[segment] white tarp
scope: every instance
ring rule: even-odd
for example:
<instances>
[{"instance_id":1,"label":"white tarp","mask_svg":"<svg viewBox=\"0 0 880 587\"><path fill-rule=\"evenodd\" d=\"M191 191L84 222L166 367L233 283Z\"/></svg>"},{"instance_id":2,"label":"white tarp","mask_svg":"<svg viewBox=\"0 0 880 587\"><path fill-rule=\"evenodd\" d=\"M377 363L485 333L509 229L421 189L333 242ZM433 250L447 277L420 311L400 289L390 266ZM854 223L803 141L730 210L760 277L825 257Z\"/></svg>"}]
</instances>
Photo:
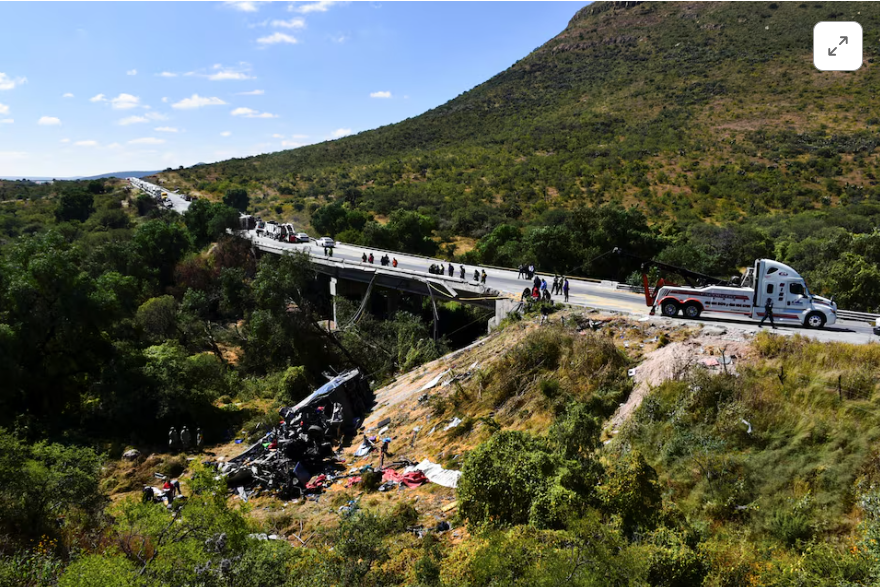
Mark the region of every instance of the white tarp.
<instances>
[{"instance_id":1,"label":"white tarp","mask_svg":"<svg viewBox=\"0 0 880 587\"><path fill-rule=\"evenodd\" d=\"M458 417L454 417L450 422L444 429L444 431L446 431L456 427L461 424L462 420Z\"/></svg>"},{"instance_id":2,"label":"white tarp","mask_svg":"<svg viewBox=\"0 0 880 587\"><path fill-rule=\"evenodd\" d=\"M418 470L422 472L432 482L446 487L455 488L462 473L459 471L443 469L439 464L431 462L429 459L425 459L414 467L408 467L403 471L406 473Z\"/></svg>"},{"instance_id":3,"label":"white tarp","mask_svg":"<svg viewBox=\"0 0 880 587\"><path fill-rule=\"evenodd\" d=\"M439 383L443 376L447 374L449 370L444 371L431 380L425 384L420 388L419 392L425 391L434 387Z\"/></svg>"}]
</instances>

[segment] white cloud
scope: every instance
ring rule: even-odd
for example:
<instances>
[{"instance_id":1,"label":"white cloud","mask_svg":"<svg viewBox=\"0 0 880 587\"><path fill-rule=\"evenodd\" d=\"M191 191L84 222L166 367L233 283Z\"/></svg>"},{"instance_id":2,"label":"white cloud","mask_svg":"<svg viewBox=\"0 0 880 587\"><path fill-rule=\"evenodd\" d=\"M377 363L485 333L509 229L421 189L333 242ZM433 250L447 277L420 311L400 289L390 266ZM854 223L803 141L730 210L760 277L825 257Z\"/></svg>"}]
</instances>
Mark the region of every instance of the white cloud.
<instances>
[{"instance_id":1,"label":"white cloud","mask_svg":"<svg viewBox=\"0 0 880 587\"><path fill-rule=\"evenodd\" d=\"M243 72L225 70L216 72L207 76L209 80L213 81L244 80L253 79L252 77Z\"/></svg>"},{"instance_id":2,"label":"white cloud","mask_svg":"<svg viewBox=\"0 0 880 587\"><path fill-rule=\"evenodd\" d=\"M282 139L284 138L284 135L275 133L277 134L275 134L272 135L273 138Z\"/></svg>"},{"instance_id":3,"label":"white cloud","mask_svg":"<svg viewBox=\"0 0 880 587\"><path fill-rule=\"evenodd\" d=\"M8 105L0 104L0 114L8 114L9 110L9 106Z\"/></svg>"},{"instance_id":4,"label":"white cloud","mask_svg":"<svg viewBox=\"0 0 880 587\"><path fill-rule=\"evenodd\" d=\"M305 28L306 24L303 18L293 18L289 20L282 20L276 19L271 21L270 25L277 28L300 29Z\"/></svg>"},{"instance_id":5,"label":"white cloud","mask_svg":"<svg viewBox=\"0 0 880 587\"><path fill-rule=\"evenodd\" d=\"M61 123L60 119L56 117L44 116L38 120L38 124L41 125L47 126L60 125Z\"/></svg>"},{"instance_id":6,"label":"white cloud","mask_svg":"<svg viewBox=\"0 0 880 587\"><path fill-rule=\"evenodd\" d=\"M154 130L158 132L164 132L177 133L178 129L174 127L158 127L154 129Z\"/></svg>"},{"instance_id":7,"label":"white cloud","mask_svg":"<svg viewBox=\"0 0 880 587\"><path fill-rule=\"evenodd\" d=\"M0 119L0 124L12 124L14 123L14 119L8 118L6 119Z\"/></svg>"},{"instance_id":8,"label":"white cloud","mask_svg":"<svg viewBox=\"0 0 880 587\"><path fill-rule=\"evenodd\" d=\"M107 100L104 94L99 94L89 99L92 102L102 102L107 101Z\"/></svg>"},{"instance_id":9,"label":"white cloud","mask_svg":"<svg viewBox=\"0 0 880 587\"><path fill-rule=\"evenodd\" d=\"M161 101L164 103L166 103L170 100L166 97L162 97Z\"/></svg>"},{"instance_id":10,"label":"white cloud","mask_svg":"<svg viewBox=\"0 0 880 587\"><path fill-rule=\"evenodd\" d=\"M0 90L9 90L14 89L18 85L25 84L28 80L24 77L13 78L2 72L0 72Z\"/></svg>"},{"instance_id":11,"label":"white cloud","mask_svg":"<svg viewBox=\"0 0 880 587\"><path fill-rule=\"evenodd\" d=\"M63 94L62 98L74 98L74 94L68 92L68 93Z\"/></svg>"},{"instance_id":12,"label":"white cloud","mask_svg":"<svg viewBox=\"0 0 880 587\"><path fill-rule=\"evenodd\" d=\"M130 94L122 93L115 98L111 99L111 104L114 109L128 109L133 108L139 105L139 98Z\"/></svg>"},{"instance_id":13,"label":"white cloud","mask_svg":"<svg viewBox=\"0 0 880 587\"><path fill-rule=\"evenodd\" d=\"M213 105L223 105L227 103L217 97L202 97L197 94L194 94L189 98L184 99L172 105L172 108L181 109L193 109Z\"/></svg>"},{"instance_id":14,"label":"white cloud","mask_svg":"<svg viewBox=\"0 0 880 587\"><path fill-rule=\"evenodd\" d=\"M178 74L173 72L163 71L163 72L156 74L155 75L159 77L169 78L173 78L178 76Z\"/></svg>"},{"instance_id":15,"label":"white cloud","mask_svg":"<svg viewBox=\"0 0 880 587\"><path fill-rule=\"evenodd\" d=\"M243 107L239 107L230 112L232 116L241 116L247 118L276 118L279 116L277 115L266 112L261 113L255 110L249 108Z\"/></svg>"},{"instance_id":16,"label":"white cloud","mask_svg":"<svg viewBox=\"0 0 880 587\"><path fill-rule=\"evenodd\" d=\"M376 91L378 92L374 92L370 93L370 97L373 98L392 98L392 95L390 91Z\"/></svg>"},{"instance_id":17,"label":"white cloud","mask_svg":"<svg viewBox=\"0 0 880 587\"><path fill-rule=\"evenodd\" d=\"M310 2L299 5L291 4L288 9L291 11L303 14L306 14L314 12L325 12L332 6L338 2L330 0L321 0L316 2Z\"/></svg>"},{"instance_id":18,"label":"white cloud","mask_svg":"<svg viewBox=\"0 0 880 587\"><path fill-rule=\"evenodd\" d=\"M148 118L140 116L132 116L125 118L118 121L118 124L124 126L132 124L143 123L149 122Z\"/></svg>"},{"instance_id":19,"label":"white cloud","mask_svg":"<svg viewBox=\"0 0 880 587\"><path fill-rule=\"evenodd\" d=\"M76 146L89 147L94 147L98 145L98 142L94 140L83 140L74 142L75 147Z\"/></svg>"},{"instance_id":20,"label":"white cloud","mask_svg":"<svg viewBox=\"0 0 880 587\"><path fill-rule=\"evenodd\" d=\"M165 143L165 140L163 139L152 137L146 137L142 138L134 139L127 142L130 144L135 144L156 145Z\"/></svg>"},{"instance_id":21,"label":"white cloud","mask_svg":"<svg viewBox=\"0 0 880 587\"><path fill-rule=\"evenodd\" d=\"M332 36L330 38L331 40L336 43L344 43L347 39L348 41L348 37L343 34L338 34L340 35Z\"/></svg>"},{"instance_id":22,"label":"white cloud","mask_svg":"<svg viewBox=\"0 0 880 587\"><path fill-rule=\"evenodd\" d=\"M298 41L293 37L283 33L276 32L271 35L257 39L257 43L264 45L269 45L282 43L291 44L296 44Z\"/></svg>"},{"instance_id":23,"label":"white cloud","mask_svg":"<svg viewBox=\"0 0 880 587\"><path fill-rule=\"evenodd\" d=\"M163 121L169 118L165 115L155 111L145 113L145 117L150 120L157 121Z\"/></svg>"},{"instance_id":24,"label":"white cloud","mask_svg":"<svg viewBox=\"0 0 880 587\"><path fill-rule=\"evenodd\" d=\"M304 146L304 143L293 141L291 141L285 140L281 142L282 147L295 148L299 147Z\"/></svg>"},{"instance_id":25,"label":"white cloud","mask_svg":"<svg viewBox=\"0 0 880 587\"><path fill-rule=\"evenodd\" d=\"M219 134L224 137L228 137L231 136L232 133L229 131L224 131Z\"/></svg>"},{"instance_id":26,"label":"white cloud","mask_svg":"<svg viewBox=\"0 0 880 587\"><path fill-rule=\"evenodd\" d=\"M61 143L69 143L70 141L70 139L69 138L65 138L60 140Z\"/></svg>"},{"instance_id":27,"label":"white cloud","mask_svg":"<svg viewBox=\"0 0 880 587\"><path fill-rule=\"evenodd\" d=\"M331 136L334 138L340 138L352 134L352 129L341 128L332 132Z\"/></svg>"},{"instance_id":28,"label":"white cloud","mask_svg":"<svg viewBox=\"0 0 880 587\"><path fill-rule=\"evenodd\" d=\"M135 69L131 69L133 70L128 70L126 73L127 75L132 76L137 75L137 70Z\"/></svg>"},{"instance_id":29,"label":"white cloud","mask_svg":"<svg viewBox=\"0 0 880 587\"><path fill-rule=\"evenodd\" d=\"M245 12L257 12L259 9L259 5L263 2L248 0L238 0L234 1L225 1L223 4L235 10Z\"/></svg>"},{"instance_id":30,"label":"white cloud","mask_svg":"<svg viewBox=\"0 0 880 587\"><path fill-rule=\"evenodd\" d=\"M116 142L110 144L106 147L109 149L117 149L122 148L122 145L120 143Z\"/></svg>"},{"instance_id":31,"label":"white cloud","mask_svg":"<svg viewBox=\"0 0 880 587\"><path fill-rule=\"evenodd\" d=\"M246 96L253 95L262 95L265 93L264 90L258 89L246 92L242 92L235 94L238 95L242 95Z\"/></svg>"}]
</instances>

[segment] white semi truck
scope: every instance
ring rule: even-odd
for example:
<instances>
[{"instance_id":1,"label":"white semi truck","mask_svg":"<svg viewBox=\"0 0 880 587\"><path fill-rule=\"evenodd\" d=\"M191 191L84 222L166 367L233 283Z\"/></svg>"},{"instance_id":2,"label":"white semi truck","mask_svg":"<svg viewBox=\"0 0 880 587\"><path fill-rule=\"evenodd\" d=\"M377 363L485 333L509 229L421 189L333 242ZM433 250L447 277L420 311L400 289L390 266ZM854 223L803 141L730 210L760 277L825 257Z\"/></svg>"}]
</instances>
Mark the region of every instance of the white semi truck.
<instances>
[{"instance_id":1,"label":"white semi truck","mask_svg":"<svg viewBox=\"0 0 880 587\"><path fill-rule=\"evenodd\" d=\"M810 293L804 280L794 269L782 263L767 259L759 259L743 276L726 282L687 270L652 261L645 261L641 266L646 303L654 314L658 308L663 316L674 317L681 315L695 320L705 312L758 320L763 319L768 299L772 301L773 320L781 324L797 324L813 330L834 324L837 319L837 304L831 300ZM648 282L647 271L652 265L682 276L688 283L687 287L668 283L662 277L652 290ZM619 254L634 257L615 249Z\"/></svg>"}]
</instances>

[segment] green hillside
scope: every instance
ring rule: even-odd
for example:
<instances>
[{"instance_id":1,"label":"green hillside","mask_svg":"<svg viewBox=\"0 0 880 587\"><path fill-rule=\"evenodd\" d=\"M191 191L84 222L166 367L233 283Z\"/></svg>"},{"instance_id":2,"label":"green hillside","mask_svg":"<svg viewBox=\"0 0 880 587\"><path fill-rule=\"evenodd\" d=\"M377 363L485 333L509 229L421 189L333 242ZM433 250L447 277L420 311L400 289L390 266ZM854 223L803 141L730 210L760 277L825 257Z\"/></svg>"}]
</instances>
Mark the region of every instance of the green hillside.
<instances>
[{"instance_id":1,"label":"green hillside","mask_svg":"<svg viewBox=\"0 0 880 587\"><path fill-rule=\"evenodd\" d=\"M880 290L870 234L880 218L880 191L876 185L878 108L877 46L869 41L880 35L880 6L867 3L618 3L593 4L579 11L560 34L487 82L420 116L351 137L293 150L164 173L167 181L217 196L234 186L249 189L255 213L292 220L345 241L462 256L466 261L511 264L530 259L549 270L623 278L633 269L590 262L614 245L638 241L634 249L700 270L722 274L749 263L755 255L772 255L805 271L815 289L835 294L849 308L874 309L880 301L857 291ZM812 27L821 20L857 20L865 32L865 64L853 73L821 73L812 66Z\"/></svg>"}]
</instances>

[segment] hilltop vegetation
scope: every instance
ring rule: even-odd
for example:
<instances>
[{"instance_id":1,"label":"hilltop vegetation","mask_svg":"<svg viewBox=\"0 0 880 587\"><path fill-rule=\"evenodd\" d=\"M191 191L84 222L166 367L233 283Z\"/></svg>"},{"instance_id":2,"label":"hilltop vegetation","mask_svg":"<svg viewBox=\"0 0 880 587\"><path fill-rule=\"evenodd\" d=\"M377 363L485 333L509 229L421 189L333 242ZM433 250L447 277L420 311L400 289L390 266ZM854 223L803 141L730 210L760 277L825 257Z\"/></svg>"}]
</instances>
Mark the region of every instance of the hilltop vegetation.
<instances>
[{"instance_id":1,"label":"hilltop vegetation","mask_svg":"<svg viewBox=\"0 0 880 587\"><path fill-rule=\"evenodd\" d=\"M614 246L631 246L619 233L585 242L582 235L597 229L581 219L597 207L633 208L623 220L635 231L649 229L654 238L638 251L722 276L751 263L756 255L773 256L805 272L815 291L835 295L851 309L874 309L880 305L876 292L880 277L873 267L878 259L856 241L875 230L880 216L880 187L877 183L878 106L877 46L865 43L865 65L853 73L820 73L811 66L812 27L820 20L858 20L870 39L880 28L880 8L868 3L595 3L577 13L563 32L494 78L420 116L354 136L293 150L164 173L167 181L218 196L235 185L251 191L254 212L307 225L348 242L379 246L394 245L413 252L465 256L466 261L511 264L533 260L546 270L622 279L636 266L591 263L594 258ZM394 238L395 226L403 224L416 230L409 241ZM516 242L500 252L495 242Z\"/></svg>"}]
</instances>

